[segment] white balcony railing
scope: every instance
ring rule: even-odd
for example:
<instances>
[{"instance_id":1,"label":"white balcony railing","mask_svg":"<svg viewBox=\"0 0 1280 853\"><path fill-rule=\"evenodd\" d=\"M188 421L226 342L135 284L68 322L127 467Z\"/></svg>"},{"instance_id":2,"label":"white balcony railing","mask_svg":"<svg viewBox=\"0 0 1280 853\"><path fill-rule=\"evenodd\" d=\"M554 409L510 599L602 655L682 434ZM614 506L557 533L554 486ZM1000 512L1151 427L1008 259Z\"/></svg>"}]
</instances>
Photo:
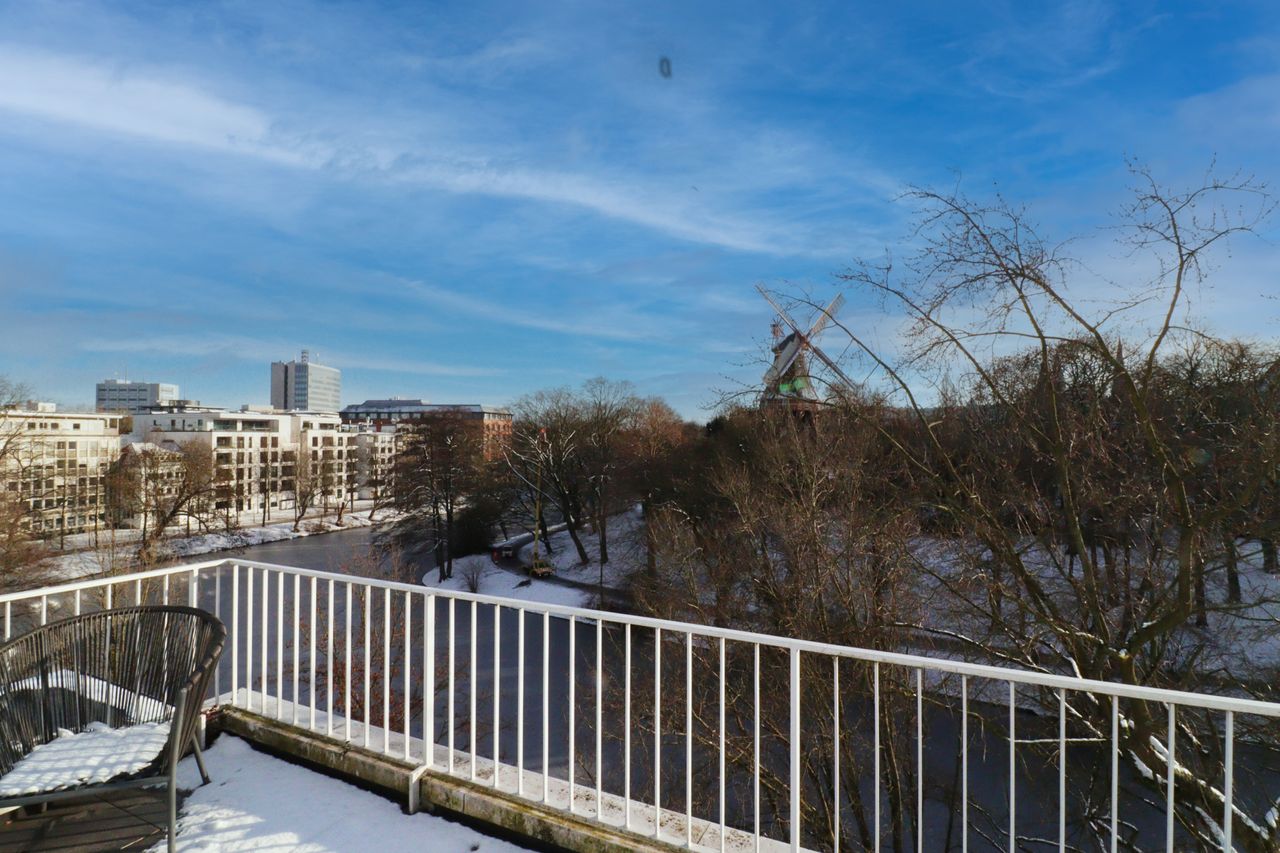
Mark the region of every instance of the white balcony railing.
<instances>
[{"instance_id":1,"label":"white balcony railing","mask_svg":"<svg viewBox=\"0 0 1280 853\"><path fill-rule=\"evenodd\" d=\"M1280 703L1101 682L922 656L845 647L678 622L440 590L430 587L235 560L219 560L3 595L4 638L72 613L142 602L193 603L218 613L231 632L210 703L240 707L322 735L606 824L695 849L877 849L893 841L899 849L1186 849L1212 840L1224 850L1274 847L1280 777L1272 757L1280 728Z\"/></svg>"}]
</instances>

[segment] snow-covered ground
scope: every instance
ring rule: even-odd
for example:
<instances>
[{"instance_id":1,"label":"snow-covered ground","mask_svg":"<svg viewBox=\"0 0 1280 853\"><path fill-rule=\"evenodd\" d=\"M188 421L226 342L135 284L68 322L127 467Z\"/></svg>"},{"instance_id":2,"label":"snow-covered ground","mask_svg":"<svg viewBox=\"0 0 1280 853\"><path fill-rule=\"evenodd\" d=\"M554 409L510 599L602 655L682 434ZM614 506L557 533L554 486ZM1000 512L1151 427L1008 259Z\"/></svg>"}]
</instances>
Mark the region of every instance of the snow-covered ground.
<instances>
[{"instance_id":1,"label":"snow-covered ground","mask_svg":"<svg viewBox=\"0 0 1280 853\"><path fill-rule=\"evenodd\" d=\"M473 591L484 594L540 603L580 607L589 606L594 598L593 594L581 588L528 577L495 565L488 555L471 555L454 560L454 577L440 582L437 571L430 571L423 579L425 585L453 591ZM471 581L473 574L478 579L474 587Z\"/></svg>"},{"instance_id":2,"label":"snow-covered ground","mask_svg":"<svg viewBox=\"0 0 1280 853\"><path fill-rule=\"evenodd\" d=\"M180 768L179 786L193 790L183 804L179 815L178 850L214 853L241 853L245 851L290 851L294 853L388 853L392 851L427 850L437 853L512 853L522 849L448 820L423 813L406 815L399 804L351 785L258 752L239 739L225 734L204 754L213 783L202 787L193 758L186 758ZM151 849L164 850L163 843Z\"/></svg>"},{"instance_id":3,"label":"snow-covered ground","mask_svg":"<svg viewBox=\"0 0 1280 853\"><path fill-rule=\"evenodd\" d=\"M448 590L469 591L533 602L588 607L597 603L600 572L598 538L594 530L585 527L580 536L590 559L588 563L581 563L567 531L553 532L550 538L553 551L549 554L544 542L539 547L540 558L550 561L556 568L556 580L535 579L513 570L495 565L487 554L472 555L455 560L453 578L440 582L436 571L428 572L424 578L424 584ZM638 507L610 517L608 532L609 562L604 567L604 586L615 590L625 587L628 576L644 566L643 520ZM526 565L532 562L532 542L520 548L519 559Z\"/></svg>"},{"instance_id":4,"label":"snow-covered ground","mask_svg":"<svg viewBox=\"0 0 1280 853\"><path fill-rule=\"evenodd\" d=\"M608 520L608 539L609 562L605 564L603 582L606 587L617 588L624 586L630 575L645 565L643 526L643 515L637 506L612 516ZM540 546L540 556L554 565L558 577L593 585L601 583L598 537L594 529L584 526L579 535L590 560L586 564L582 563L567 531L553 533L550 538L553 552L549 554L545 545ZM521 548L520 559L527 564L532 561L532 542Z\"/></svg>"},{"instance_id":5,"label":"snow-covered ground","mask_svg":"<svg viewBox=\"0 0 1280 853\"><path fill-rule=\"evenodd\" d=\"M1241 587L1241 604L1228 608L1225 572L1220 565L1209 565L1205 578L1209 603L1208 626L1200 629L1188 621L1170 635L1168 645L1163 651L1164 664L1172 670L1187 666L1207 676L1224 678L1227 683L1247 682L1272 683L1280 668L1280 578L1265 571L1261 552L1256 542L1240 542L1238 564ZM985 635L986 586L967 574L987 553L974 543L922 538L913 543L913 556L924 570L919 576L919 600L928 602L917 618L922 627L951 637L971 637L973 649L990 642ZM1064 608L1078 596L1063 575L1063 556L1048 553L1036 543L1026 543L1022 554L1023 564ZM1047 631L1040 638L1040 653L1061 653L1061 648ZM1112 618L1119 619L1119 606L1113 608Z\"/></svg>"}]
</instances>

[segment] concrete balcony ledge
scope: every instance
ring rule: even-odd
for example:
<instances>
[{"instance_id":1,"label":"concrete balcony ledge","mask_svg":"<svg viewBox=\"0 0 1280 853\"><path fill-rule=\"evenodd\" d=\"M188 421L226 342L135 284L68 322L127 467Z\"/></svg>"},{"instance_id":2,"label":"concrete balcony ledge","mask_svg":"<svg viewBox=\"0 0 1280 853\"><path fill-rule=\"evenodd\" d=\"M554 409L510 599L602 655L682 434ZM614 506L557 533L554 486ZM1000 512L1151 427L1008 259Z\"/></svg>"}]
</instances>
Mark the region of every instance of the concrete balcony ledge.
<instances>
[{"instance_id":1,"label":"concrete balcony ledge","mask_svg":"<svg viewBox=\"0 0 1280 853\"><path fill-rule=\"evenodd\" d=\"M523 795L516 793L520 781L518 768L500 763L497 768L499 784L493 785L494 762L478 758L472 782L469 756L455 752L453 774L443 771L448 761L447 747L435 746L437 770L420 771L419 800L425 810L449 813L494 834L524 843L588 853L625 853L629 851L718 850L755 851L755 837L729 828L722 849L718 824L694 818L691 828L692 845L686 846L686 815L666 809L661 810L661 840L653 838L654 806L634 801L630 803L631 830L625 826L623 797L604 793L598 819L594 786L574 785L574 815L568 811L569 784L564 780L551 778L546 805L542 803L543 774L524 769ZM263 748L408 801L409 787L417 765L343 740L345 732L335 727L332 737L239 707L221 706L210 716L210 727L236 735ZM791 850L789 845L770 839L761 839L759 849L768 853ZM377 742L382 740L381 729L370 729ZM421 753L420 741L414 738L415 752Z\"/></svg>"}]
</instances>

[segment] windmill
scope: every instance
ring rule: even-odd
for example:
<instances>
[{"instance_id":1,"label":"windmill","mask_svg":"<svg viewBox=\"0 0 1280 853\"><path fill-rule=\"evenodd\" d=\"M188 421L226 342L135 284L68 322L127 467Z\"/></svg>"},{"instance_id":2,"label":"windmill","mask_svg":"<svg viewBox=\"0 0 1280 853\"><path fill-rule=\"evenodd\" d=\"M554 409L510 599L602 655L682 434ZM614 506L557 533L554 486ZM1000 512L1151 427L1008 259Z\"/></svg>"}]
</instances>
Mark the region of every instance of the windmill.
<instances>
[{"instance_id":1,"label":"windmill","mask_svg":"<svg viewBox=\"0 0 1280 853\"><path fill-rule=\"evenodd\" d=\"M822 310L806 331L773 299L763 286L757 285L757 290L779 315L772 325L774 342L772 348L774 359L763 378L763 388L760 399L762 405L784 404L798 410L812 410L820 401L809 370L809 354L828 368L847 386L852 387L853 383L833 360L816 345L815 340L839 311L844 302L843 295L838 295Z\"/></svg>"}]
</instances>

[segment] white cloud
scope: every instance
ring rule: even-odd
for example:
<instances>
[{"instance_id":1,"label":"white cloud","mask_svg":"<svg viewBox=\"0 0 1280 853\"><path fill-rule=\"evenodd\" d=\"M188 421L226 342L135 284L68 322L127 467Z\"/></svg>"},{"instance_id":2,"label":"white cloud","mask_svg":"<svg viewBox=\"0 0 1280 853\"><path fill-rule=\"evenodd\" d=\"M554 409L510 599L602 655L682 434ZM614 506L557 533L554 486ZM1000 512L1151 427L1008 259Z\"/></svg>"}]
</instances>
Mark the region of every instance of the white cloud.
<instances>
[{"instance_id":1,"label":"white cloud","mask_svg":"<svg viewBox=\"0 0 1280 853\"><path fill-rule=\"evenodd\" d=\"M813 247L799 231L775 222L759 222L721 213L710 202L689 202L690 187L679 193L670 187L631 181L622 176L607 178L547 169L507 168L440 160L435 160L404 169L395 176L399 181L435 187L457 193L478 194L568 205L586 209L607 217L635 224L690 242L717 246L738 251L772 254L801 254L822 253L824 249Z\"/></svg>"},{"instance_id":2,"label":"white cloud","mask_svg":"<svg viewBox=\"0 0 1280 853\"><path fill-rule=\"evenodd\" d=\"M641 317L621 305L614 314L581 314L552 317L517 306L473 297L422 282L396 279L394 283L406 293L430 303L448 308L470 316L508 325L561 334L636 341L653 339L655 333Z\"/></svg>"},{"instance_id":3,"label":"white cloud","mask_svg":"<svg viewBox=\"0 0 1280 853\"><path fill-rule=\"evenodd\" d=\"M210 94L199 87L152 72L139 74L120 64L92 61L9 46L0 47L0 109L33 117L76 125L96 131L117 134L173 145L191 146L253 156L285 163L302 164L302 157L270 142L271 119L259 110Z\"/></svg>"},{"instance_id":4,"label":"white cloud","mask_svg":"<svg viewBox=\"0 0 1280 853\"><path fill-rule=\"evenodd\" d=\"M168 146L195 148L309 170L322 170L341 178L373 179L446 191L570 206L691 242L753 253L831 255L831 247L816 245L811 230L771 218L755 218L725 211L750 208L731 186L695 193L677 168L668 180L635 177L622 172L576 172L558 168L521 165L521 161L538 160L537 153L522 148L499 153L482 143L432 141L424 146L421 129L399 123L380 128L364 119L349 124L359 130L307 127L300 118L286 124L267 110L226 98L172 70L59 54L8 45L0 47L0 112ZM744 170L740 188L750 191L761 175L778 174L791 159L772 149L763 164ZM338 101L325 100L329 112Z\"/></svg>"},{"instance_id":5,"label":"white cloud","mask_svg":"<svg viewBox=\"0 0 1280 853\"><path fill-rule=\"evenodd\" d=\"M265 362L282 359L289 353L301 349L303 345L279 340L266 341L250 337L213 334L209 335L165 335L146 337L89 338L79 344L84 351L104 353L144 353L158 355L197 357L220 356L244 361ZM376 358L327 349L322 355L324 362L340 369L365 370L440 376L494 376L504 372L497 369L424 360L389 357Z\"/></svg>"},{"instance_id":6,"label":"white cloud","mask_svg":"<svg viewBox=\"0 0 1280 853\"><path fill-rule=\"evenodd\" d=\"M1178 106L1177 115L1186 129L1209 141L1221 139L1225 134L1238 144L1253 141L1267 146L1274 144L1275 136L1280 129L1280 74L1272 73L1245 78L1229 86L1185 99Z\"/></svg>"}]
</instances>

